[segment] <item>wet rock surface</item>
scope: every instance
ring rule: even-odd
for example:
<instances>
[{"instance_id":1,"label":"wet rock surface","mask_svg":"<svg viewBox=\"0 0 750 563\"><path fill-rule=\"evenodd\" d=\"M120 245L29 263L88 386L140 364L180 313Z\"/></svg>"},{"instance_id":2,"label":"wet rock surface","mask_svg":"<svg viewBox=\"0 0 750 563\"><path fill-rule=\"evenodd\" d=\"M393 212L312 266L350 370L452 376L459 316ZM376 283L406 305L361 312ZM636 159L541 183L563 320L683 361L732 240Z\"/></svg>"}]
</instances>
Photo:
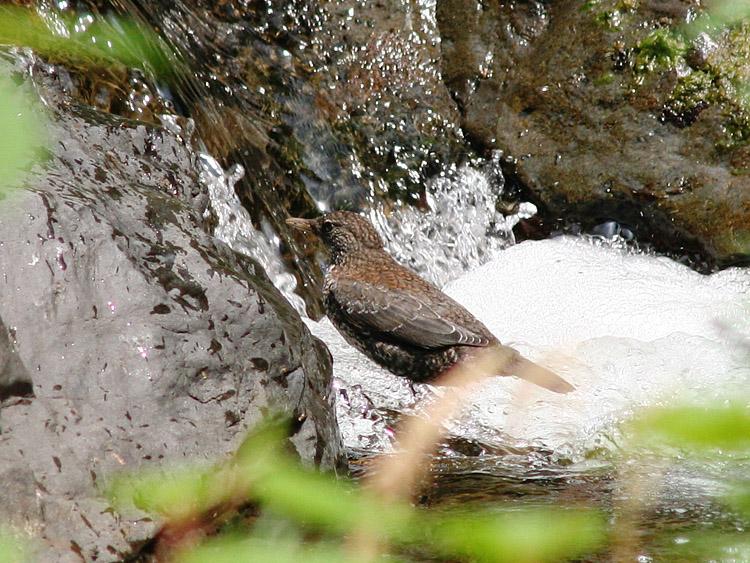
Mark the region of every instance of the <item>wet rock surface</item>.
<instances>
[{"instance_id":1,"label":"wet rock surface","mask_svg":"<svg viewBox=\"0 0 750 563\"><path fill-rule=\"evenodd\" d=\"M217 460L237 447L247 428L272 411L283 411L301 421L291 439L303 461L331 468L340 462L339 435L329 402L330 360L327 351L314 339L256 262L233 251L204 232L207 195L198 180L196 154L180 134L76 105L64 92L64 70L34 62L28 71L51 112L49 158L29 176L27 187L5 199L0 217L0 265L2 285L0 356L0 514L3 520L40 538L40 561L121 560L150 538L159 524L147 518L122 518L112 511L101 492L110 476L119 471L197 459Z\"/></svg>"},{"instance_id":2,"label":"wet rock surface","mask_svg":"<svg viewBox=\"0 0 750 563\"><path fill-rule=\"evenodd\" d=\"M610 220L630 227L638 239L704 270L750 261L750 181L745 165L748 150L747 101L737 94L747 87L747 25L714 26L712 36L691 31L687 23L701 16L701 2L514 2L483 4L461 0L439 0L436 14L442 40L443 78L460 105L466 134L480 147L501 149L506 157L505 174L532 194L549 222L578 221L587 229Z\"/></svg>"}]
</instances>

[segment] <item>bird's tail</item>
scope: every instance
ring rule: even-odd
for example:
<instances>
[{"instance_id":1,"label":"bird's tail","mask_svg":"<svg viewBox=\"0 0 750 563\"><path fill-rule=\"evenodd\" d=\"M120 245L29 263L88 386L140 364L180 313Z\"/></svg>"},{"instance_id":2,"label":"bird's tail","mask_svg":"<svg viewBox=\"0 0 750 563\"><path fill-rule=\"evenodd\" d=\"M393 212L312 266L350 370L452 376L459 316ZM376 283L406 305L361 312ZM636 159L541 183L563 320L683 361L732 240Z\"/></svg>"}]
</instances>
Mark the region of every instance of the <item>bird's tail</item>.
<instances>
[{"instance_id":1,"label":"bird's tail","mask_svg":"<svg viewBox=\"0 0 750 563\"><path fill-rule=\"evenodd\" d=\"M513 375L556 393L568 393L576 389L570 383L552 371L537 364L517 354L515 358L507 365L502 374L507 376Z\"/></svg>"}]
</instances>

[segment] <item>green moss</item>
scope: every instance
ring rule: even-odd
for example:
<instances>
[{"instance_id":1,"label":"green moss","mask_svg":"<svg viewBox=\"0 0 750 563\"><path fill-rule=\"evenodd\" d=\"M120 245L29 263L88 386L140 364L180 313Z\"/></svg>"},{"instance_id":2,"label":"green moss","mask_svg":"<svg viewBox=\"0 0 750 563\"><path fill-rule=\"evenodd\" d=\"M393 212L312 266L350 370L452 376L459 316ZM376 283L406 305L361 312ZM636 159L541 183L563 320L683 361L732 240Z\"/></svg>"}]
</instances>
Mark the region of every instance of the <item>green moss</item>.
<instances>
[{"instance_id":1,"label":"green moss","mask_svg":"<svg viewBox=\"0 0 750 563\"><path fill-rule=\"evenodd\" d=\"M684 107L691 107L701 102L709 102L716 92L714 85L714 77L708 73L700 71L695 71L680 79L677 84L673 92L673 99L678 103Z\"/></svg>"},{"instance_id":2,"label":"green moss","mask_svg":"<svg viewBox=\"0 0 750 563\"><path fill-rule=\"evenodd\" d=\"M589 11L593 10L600 4L601 0L588 0L583 3L583 4L580 9L582 11Z\"/></svg>"},{"instance_id":3,"label":"green moss","mask_svg":"<svg viewBox=\"0 0 750 563\"><path fill-rule=\"evenodd\" d=\"M746 90L750 79L750 26L746 23L731 30L720 42L721 46L712 53L707 62L708 70L717 76L722 76L729 82L731 86L739 91Z\"/></svg>"},{"instance_id":4,"label":"green moss","mask_svg":"<svg viewBox=\"0 0 750 563\"><path fill-rule=\"evenodd\" d=\"M718 89L714 82L715 77L704 71L695 71L679 79L670 98L664 105L664 120L683 126L689 125L693 123L701 111L713 103L719 101Z\"/></svg>"},{"instance_id":5,"label":"green moss","mask_svg":"<svg viewBox=\"0 0 750 563\"><path fill-rule=\"evenodd\" d=\"M708 58L706 65L706 73L712 78L712 85L709 96L709 102L718 104L722 111L724 137L718 144L718 148L728 150L750 143L750 24L742 22L726 32L725 36L719 42L719 46Z\"/></svg>"},{"instance_id":6,"label":"green moss","mask_svg":"<svg viewBox=\"0 0 750 563\"><path fill-rule=\"evenodd\" d=\"M675 86L663 104L662 120L682 127L691 125L705 108L714 106L718 108L722 117L721 125L723 136L716 144L718 150L732 150L742 145L750 143L750 21L725 18L727 27L698 30L693 26L662 27L651 32L631 47L619 48L626 56L635 84L643 86L650 75L680 69L680 74L687 70L687 74L676 79ZM715 38L717 46L697 62L689 56L693 43L691 39L704 32ZM607 74L597 79L597 84L608 84ZM705 21L717 21L712 17L706 16Z\"/></svg>"},{"instance_id":7,"label":"green moss","mask_svg":"<svg viewBox=\"0 0 750 563\"><path fill-rule=\"evenodd\" d=\"M640 73L652 72L658 69L673 68L684 55L686 51L685 43L681 36L668 28L659 28L648 35L633 48L633 68L635 72Z\"/></svg>"},{"instance_id":8,"label":"green moss","mask_svg":"<svg viewBox=\"0 0 750 563\"><path fill-rule=\"evenodd\" d=\"M598 24L609 30L613 30L620 29L625 22L625 17L635 9L637 2L636 0L622 0L615 2L607 2L608 6L601 6L599 2L586 2L582 8L582 11L590 11L595 12L594 19Z\"/></svg>"},{"instance_id":9,"label":"green moss","mask_svg":"<svg viewBox=\"0 0 750 563\"><path fill-rule=\"evenodd\" d=\"M618 10L609 10L598 13L595 17L595 21L606 29L610 30L619 29L622 23L622 13Z\"/></svg>"},{"instance_id":10,"label":"green moss","mask_svg":"<svg viewBox=\"0 0 750 563\"><path fill-rule=\"evenodd\" d=\"M723 113L724 117L724 138L719 144L719 148L730 150L746 144L750 141L750 108L743 104L729 104Z\"/></svg>"}]
</instances>

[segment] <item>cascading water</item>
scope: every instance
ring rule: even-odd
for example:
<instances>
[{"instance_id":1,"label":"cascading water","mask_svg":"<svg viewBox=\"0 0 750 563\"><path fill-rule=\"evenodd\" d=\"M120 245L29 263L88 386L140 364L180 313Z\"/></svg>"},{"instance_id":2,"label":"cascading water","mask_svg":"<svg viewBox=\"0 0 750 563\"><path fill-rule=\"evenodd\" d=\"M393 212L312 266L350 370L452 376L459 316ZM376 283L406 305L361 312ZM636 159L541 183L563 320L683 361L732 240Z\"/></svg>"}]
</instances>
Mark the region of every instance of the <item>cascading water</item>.
<instances>
[{"instance_id":1,"label":"cascading water","mask_svg":"<svg viewBox=\"0 0 750 563\"><path fill-rule=\"evenodd\" d=\"M198 159L200 171L199 179L207 186L212 210L217 220L213 235L237 252L247 255L258 261L274 284L298 312L304 315L305 307L303 299L294 292L296 285L295 277L284 266L278 254L278 238L270 232L262 233L255 228L247 211L241 204L235 190L235 184L244 176L244 169L239 165L235 165L225 172L221 166L213 157L206 153L200 153Z\"/></svg>"},{"instance_id":2,"label":"cascading water","mask_svg":"<svg viewBox=\"0 0 750 563\"><path fill-rule=\"evenodd\" d=\"M460 275L490 260L496 252L516 242L512 229L520 220L533 216L536 212L535 206L527 202L521 203L515 213L505 216L497 210L496 203L503 190L504 182L497 156L481 169L470 166L452 167L432 180L426 192L426 200L429 211L425 212L410 206L403 206L392 212L385 212L382 205L369 212L369 217L384 240L386 248L398 261L416 271L436 285L441 286Z\"/></svg>"}]
</instances>

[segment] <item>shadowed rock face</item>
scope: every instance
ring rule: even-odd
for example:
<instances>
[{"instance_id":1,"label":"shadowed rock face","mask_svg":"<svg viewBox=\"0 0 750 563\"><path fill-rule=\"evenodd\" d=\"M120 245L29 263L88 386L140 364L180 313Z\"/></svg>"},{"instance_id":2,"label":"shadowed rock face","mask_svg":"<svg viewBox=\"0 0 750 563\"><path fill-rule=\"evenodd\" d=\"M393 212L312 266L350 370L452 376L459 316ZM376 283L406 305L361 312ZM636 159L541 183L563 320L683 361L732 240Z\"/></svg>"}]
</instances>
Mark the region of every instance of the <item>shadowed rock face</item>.
<instances>
[{"instance_id":1,"label":"shadowed rock face","mask_svg":"<svg viewBox=\"0 0 750 563\"><path fill-rule=\"evenodd\" d=\"M151 536L158 524L148 519L119 519L98 491L115 472L196 459L219 459L237 447L247 429L268 412L281 411L303 420L291 440L304 461L331 468L340 462L339 434L329 405L330 361L327 352L311 336L256 263L233 252L202 230L207 197L197 179L194 153L184 139L168 131L74 107L57 86L59 75L43 65L36 65L36 87L51 106L51 155L28 179L28 189L12 193L0 207L0 327L0 481L0 519L36 533L43 543L40 561L119 560Z\"/></svg>"},{"instance_id":2,"label":"shadowed rock face","mask_svg":"<svg viewBox=\"0 0 750 563\"><path fill-rule=\"evenodd\" d=\"M11 334L5 326L0 321L0 402L10 397L21 397L33 395L33 383L30 375L21 361L11 339Z\"/></svg>"},{"instance_id":3,"label":"shadowed rock face","mask_svg":"<svg viewBox=\"0 0 750 563\"><path fill-rule=\"evenodd\" d=\"M732 93L750 77L746 54L750 40L747 27L721 34L715 43L703 36L691 42L680 33L690 13L700 12L699 2L503 2L482 6L463 0L438 1L438 22L442 39L444 79L462 108L464 130L478 145L502 149L507 158L506 172L534 195L550 219L580 221L586 228L611 219L633 226L639 239L703 269L750 261L750 176L746 175L749 133L746 103Z\"/></svg>"}]
</instances>

